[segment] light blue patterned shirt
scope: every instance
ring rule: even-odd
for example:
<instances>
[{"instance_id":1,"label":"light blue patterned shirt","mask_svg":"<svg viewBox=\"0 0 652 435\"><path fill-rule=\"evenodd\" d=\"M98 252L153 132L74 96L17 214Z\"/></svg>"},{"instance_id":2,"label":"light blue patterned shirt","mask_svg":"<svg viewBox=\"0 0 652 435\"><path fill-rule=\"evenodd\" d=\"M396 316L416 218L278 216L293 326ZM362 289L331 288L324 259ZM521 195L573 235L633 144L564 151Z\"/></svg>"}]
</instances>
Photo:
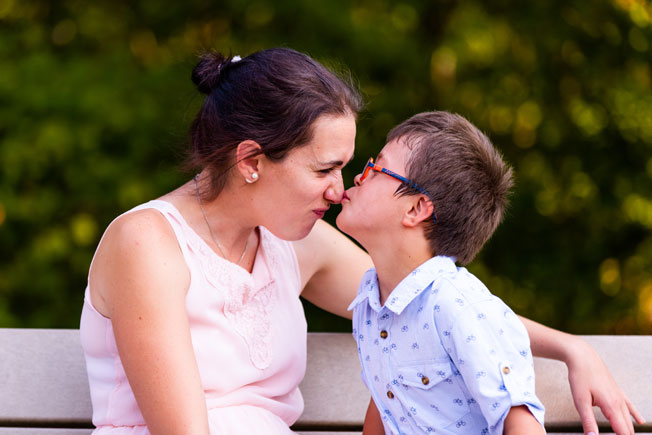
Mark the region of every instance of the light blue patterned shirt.
<instances>
[{"instance_id":1,"label":"light blue patterned shirt","mask_svg":"<svg viewBox=\"0 0 652 435\"><path fill-rule=\"evenodd\" d=\"M473 275L464 268L457 268L452 258L438 256L427 261L402 280L389 296L384 306L380 306L377 273L372 267L364 276L356 298L348 309L354 309L353 334L357 342L362 369L362 377L382 417L386 433L397 434L430 433L453 434L502 434L504 421L511 407L525 405L543 426L544 408L535 394L534 371L527 331L511 309L495 296Z\"/></svg>"}]
</instances>

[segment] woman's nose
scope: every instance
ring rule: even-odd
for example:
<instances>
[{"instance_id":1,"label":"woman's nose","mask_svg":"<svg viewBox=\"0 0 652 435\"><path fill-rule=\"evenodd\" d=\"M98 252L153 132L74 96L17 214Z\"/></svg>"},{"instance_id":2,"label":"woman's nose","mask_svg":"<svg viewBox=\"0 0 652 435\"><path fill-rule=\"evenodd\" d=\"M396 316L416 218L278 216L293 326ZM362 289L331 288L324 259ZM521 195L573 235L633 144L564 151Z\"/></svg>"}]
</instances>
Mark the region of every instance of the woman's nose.
<instances>
[{"instance_id":1,"label":"woman's nose","mask_svg":"<svg viewBox=\"0 0 652 435\"><path fill-rule=\"evenodd\" d=\"M344 188L343 183L341 178L337 179L339 180L333 182L327 189L324 194L324 198L331 203L336 204L340 204L343 196Z\"/></svg>"}]
</instances>

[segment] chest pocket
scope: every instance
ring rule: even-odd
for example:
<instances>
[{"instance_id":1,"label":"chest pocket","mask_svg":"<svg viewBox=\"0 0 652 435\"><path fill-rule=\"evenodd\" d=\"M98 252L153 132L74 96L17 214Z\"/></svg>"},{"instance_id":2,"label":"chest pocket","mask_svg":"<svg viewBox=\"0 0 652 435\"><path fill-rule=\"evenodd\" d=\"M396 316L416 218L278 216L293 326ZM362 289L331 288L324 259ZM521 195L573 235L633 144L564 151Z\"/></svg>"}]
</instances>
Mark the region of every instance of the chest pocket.
<instances>
[{"instance_id":1,"label":"chest pocket","mask_svg":"<svg viewBox=\"0 0 652 435\"><path fill-rule=\"evenodd\" d=\"M414 423L424 430L443 428L459 422L461 418L470 411L461 376L448 359L439 359L404 365L397 367L396 377L399 384L397 395L404 409L404 414L409 418L414 419Z\"/></svg>"}]
</instances>

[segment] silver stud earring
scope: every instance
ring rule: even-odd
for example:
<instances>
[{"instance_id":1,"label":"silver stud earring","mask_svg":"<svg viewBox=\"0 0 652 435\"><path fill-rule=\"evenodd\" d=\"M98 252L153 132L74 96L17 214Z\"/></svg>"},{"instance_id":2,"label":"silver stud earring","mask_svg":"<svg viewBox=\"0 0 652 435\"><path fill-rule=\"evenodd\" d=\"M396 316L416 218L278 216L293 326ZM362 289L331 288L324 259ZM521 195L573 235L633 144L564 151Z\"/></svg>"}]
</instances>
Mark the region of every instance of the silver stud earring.
<instances>
[{"instance_id":1,"label":"silver stud earring","mask_svg":"<svg viewBox=\"0 0 652 435\"><path fill-rule=\"evenodd\" d=\"M247 178L245 178L245 181L250 184L256 181L259 177L257 173L255 172L254 171L251 175L251 180Z\"/></svg>"}]
</instances>

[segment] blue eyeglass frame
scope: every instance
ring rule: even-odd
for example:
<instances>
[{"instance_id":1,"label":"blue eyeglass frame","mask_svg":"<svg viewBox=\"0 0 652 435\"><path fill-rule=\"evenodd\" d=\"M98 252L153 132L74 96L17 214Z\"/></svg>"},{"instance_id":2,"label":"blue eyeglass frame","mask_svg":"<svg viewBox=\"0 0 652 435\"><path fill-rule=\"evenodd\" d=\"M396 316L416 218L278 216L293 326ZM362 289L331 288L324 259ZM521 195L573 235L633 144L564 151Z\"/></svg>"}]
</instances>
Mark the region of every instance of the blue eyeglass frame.
<instances>
[{"instance_id":1,"label":"blue eyeglass frame","mask_svg":"<svg viewBox=\"0 0 652 435\"><path fill-rule=\"evenodd\" d=\"M359 180L359 183L361 183L366 179L369 174L369 171L372 170L388 175L398 180L412 188L427 196L433 204L433 220L436 224L438 220L436 215L435 206L434 208L435 203L432 199L427 191L416 183L390 170L379 165L374 163L374 158L370 157L364 167Z\"/></svg>"}]
</instances>

